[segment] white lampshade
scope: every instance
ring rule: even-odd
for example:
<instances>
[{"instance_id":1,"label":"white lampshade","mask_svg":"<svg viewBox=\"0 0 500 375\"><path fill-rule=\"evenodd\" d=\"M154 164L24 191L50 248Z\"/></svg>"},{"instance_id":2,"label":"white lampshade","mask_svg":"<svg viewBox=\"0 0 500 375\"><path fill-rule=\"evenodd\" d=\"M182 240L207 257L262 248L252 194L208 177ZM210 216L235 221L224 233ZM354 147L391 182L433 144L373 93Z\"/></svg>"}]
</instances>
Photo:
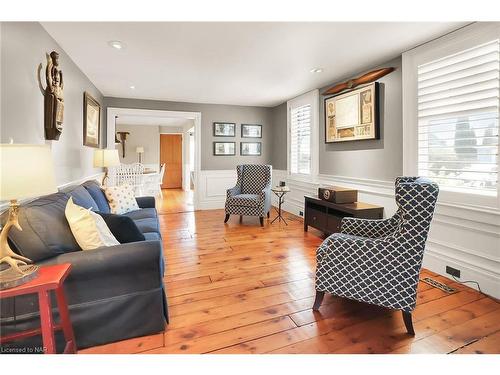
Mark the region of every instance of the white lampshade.
<instances>
[{"instance_id":1,"label":"white lampshade","mask_svg":"<svg viewBox=\"0 0 500 375\"><path fill-rule=\"evenodd\" d=\"M48 146L44 145L12 144L0 144L0 200L7 200L20 199L34 197L53 193L57 191L54 172L54 165L51 150Z\"/></svg>"},{"instance_id":2,"label":"white lampshade","mask_svg":"<svg viewBox=\"0 0 500 375\"><path fill-rule=\"evenodd\" d=\"M109 167L116 166L120 165L118 150L114 149L98 149L94 151L94 162L93 164L95 168L102 167Z\"/></svg>"},{"instance_id":3,"label":"white lampshade","mask_svg":"<svg viewBox=\"0 0 500 375\"><path fill-rule=\"evenodd\" d=\"M136 153L144 153L144 147L140 146L136 147Z\"/></svg>"}]
</instances>

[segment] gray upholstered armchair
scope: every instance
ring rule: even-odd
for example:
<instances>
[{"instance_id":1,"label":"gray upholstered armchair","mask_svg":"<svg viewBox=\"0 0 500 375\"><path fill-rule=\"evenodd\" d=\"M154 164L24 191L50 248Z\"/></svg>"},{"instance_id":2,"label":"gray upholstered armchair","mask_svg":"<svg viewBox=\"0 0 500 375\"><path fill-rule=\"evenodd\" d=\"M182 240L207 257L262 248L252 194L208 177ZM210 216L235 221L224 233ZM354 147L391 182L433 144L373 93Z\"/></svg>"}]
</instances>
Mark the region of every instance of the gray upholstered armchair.
<instances>
[{"instance_id":1,"label":"gray upholstered armchair","mask_svg":"<svg viewBox=\"0 0 500 375\"><path fill-rule=\"evenodd\" d=\"M416 304L417 287L426 241L439 191L438 185L424 178L412 177L398 177L396 181L396 201L399 208L393 217L383 220L370 220L351 218L343 218L340 232L329 236L317 250L316 291L316 298L313 309L318 310L325 292L338 296L402 311L405 325L409 334L414 334L411 314Z\"/></svg>"},{"instance_id":2,"label":"gray upholstered armchair","mask_svg":"<svg viewBox=\"0 0 500 375\"><path fill-rule=\"evenodd\" d=\"M225 224L229 219L231 214L243 216L259 216L261 227L265 216L269 217L269 212L271 205L271 186L272 166L268 165L237 165L237 182L235 187L227 190L227 196L225 204Z\"/></svg>"}]
</instances>

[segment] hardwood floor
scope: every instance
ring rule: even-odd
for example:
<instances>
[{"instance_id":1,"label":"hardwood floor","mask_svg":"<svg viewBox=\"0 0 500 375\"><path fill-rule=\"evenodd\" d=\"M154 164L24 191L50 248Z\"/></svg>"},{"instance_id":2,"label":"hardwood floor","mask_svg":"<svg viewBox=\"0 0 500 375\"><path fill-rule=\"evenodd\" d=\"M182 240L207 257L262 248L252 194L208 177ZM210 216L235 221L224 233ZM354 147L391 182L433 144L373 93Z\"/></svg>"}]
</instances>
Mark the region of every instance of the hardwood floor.
<instances>
[{"instance_id":1,"label":"hardwood floor","mask_svg":"<svg viewBox=\"0 0 500 375\"><path fill-rule=\"evenodd\" d=\"M193 190L186 191L179 189L162 189L162 199L157 199L158 204L158 210L159 214L167 214L185 212L189 212L194 211L193 198Z\"/></svg>"},{"instance_id":2,"label":"hardwood floor","mask_svg":"<svg viewBox=\"0 0 500 375\"><path fill-rule=\"evenodd\" d=\"M167 267L165 278L171 321L165 332L82 350L81 353L339 353L500 353L500 303L474 290L425 270L421 276L431 276L456 288L457 293L449 294L423 283L419 284L418 304L414 314L415 337L407 336L400 313L327 295L319 312L313 312L315 251L323 238L320 233L312 229L304 234L301 218L286 214L289 226L265 220L265 228L260 228L258 218L246 218L240 223L238 217L232 217L225 226L223 210L182 212L182 197L174 191L167 191L159 209Z\"/></svg>"}]
</instances>

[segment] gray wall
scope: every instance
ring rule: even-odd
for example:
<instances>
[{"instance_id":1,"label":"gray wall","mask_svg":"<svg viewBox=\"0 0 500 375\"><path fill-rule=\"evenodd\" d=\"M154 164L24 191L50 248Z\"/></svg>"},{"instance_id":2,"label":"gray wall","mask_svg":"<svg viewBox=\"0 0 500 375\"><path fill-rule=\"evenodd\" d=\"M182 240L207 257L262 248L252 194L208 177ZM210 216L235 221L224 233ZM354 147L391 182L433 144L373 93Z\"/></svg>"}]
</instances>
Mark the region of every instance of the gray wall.
<instances>
[{"instance_id":1,"label":"gray wall","mask_svg":"<svg viewBox=\"0 0 500 375\"><path fill-rule=\"evenodd\" d=\"M105 107L128 108L132 108L158 110L201 112L201 170L215 170L234 169L236 165L243 163L261 163L265 164L272 163L272 112L270 108L260 107L241 106L176 102L118 98L106 97L104 100ZM239 156L239 144L241 140L240 134L242 123L259 124L263 125L263 138L254 140L262 143L262 155L259 157ZM222 137L214 137L212 122L220 121L233 122L237 124L236 131L236 137L232 138ZM218 140L223 141L236 141L237 156L213 156L213 142ZM251 139L242 139L245 141L254 141Z\"/></svg>"},{"instance_id":2,"label":"gray wall","mask_svg":"<svg viewBox=\"0 0 500 375\"><path fill-rule=\"evenodd\" d=\"M285 102L278 106L272 108L272 119L273 123L272 132L272 163L274 169L285 170L287 169L287 103Z\"/></svg>"},{"instance_id":3,"label":"gray wall","mask_svg":"<svg viewBox=\"0 0 500 375\"><path fill-rule=\"evenodd\" d=\"M402 174L402 145L403 141L402 128L402 93L401 58L399 57L379 66L383 67L396 67L395 71L379 80L381 84L380 107L380 132L381 136L379 140L369 140L330 144L325 144L324 125L324 101L325 97L320 94L324 91L335 84L360 75L366 72L353 72L347 76L320 89L319 118L319 173L323 174L380 180L391 180ZM272 109L273 127L273 139L272 162L274 168L286 170L287 166L286 142L287 130L287 107L286 102ZM370 71L379 68L374 66Z\"/></svg>"},{"instance_id":4,"label":"gray wall","mask_svg":"<svg viewBox=\"0 0 500 375\"><path fill-rule=\"evenodd\" d=\"M402 162L403 152L402 115L402 77L401 58L399 57L381 65L380 67L396 67L395 71L379 80L381 84L380 105L380 139L329 144L325 144L324 111L324 96L320 96L320 139L319 168L320 174L324 174L371 179L380 180L392 180L397 176L401 175L403 170ZM354 72L342 79L320 89L320 93L332 85L360 75L365 72ZM379 68L374 66L371 70Z\"/></svg>"},{"instance_id":5,"label":"gray wall","mask_svg":"<svg viewBox=\"0 0 500 375\"><path fill-rule=\"evenodd\" d=\"M117 131L123 131L131 133L127 137L125 144L125 158L122 157L122 148L121 144L115 146L119 150L120 160L122 163L129 164L138 162L138 155L136 152L136 146L144 146L144 152L142 155L142 164L152 164L159 165L160 132L160 127L151 125L132 125L118 124L116 127Z\"/></svg>"},{"instance_id":6,"label":"gray wall","mask_svg":"<svg viewBox=\"0 0 500 375\"><path fill-rule=\"evenodd\" d=\"M83 93L87 91L102 104L103 96L92 83L42 27L39 23L31 22L1 22L1 71L0 90L1 94L0 141L5 144L12 137L15 143L47 144L51 146L55 165L56 181L59 185L101 172L100 169L94 169L92 165L94 148L83 146ZM46 61L45 54L53 50L59 52L61 68L63 72L65 106L63 130L59 141L44 141L44 118L43 97L38 86L36 73L38 64ZM101 117L101 144L104 144L105 124ZM45 86L44 74L42 78Z\"/></svg>"}]
</instances>

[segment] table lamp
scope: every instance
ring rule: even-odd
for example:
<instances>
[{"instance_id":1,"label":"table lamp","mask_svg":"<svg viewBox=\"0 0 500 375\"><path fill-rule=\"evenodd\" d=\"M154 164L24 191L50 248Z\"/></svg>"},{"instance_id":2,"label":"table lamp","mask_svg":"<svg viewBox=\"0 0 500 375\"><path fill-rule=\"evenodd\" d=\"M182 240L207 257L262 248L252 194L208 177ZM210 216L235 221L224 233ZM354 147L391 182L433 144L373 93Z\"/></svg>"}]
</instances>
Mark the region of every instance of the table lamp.
<instances>
[{"instance_id":1,"label":"table lamp","mask_svg":"<svg viewBox=\"0 0 500 375\"><path fill-rule=\"evenodd\" d=\"M8 219L0 232L0 267L4 262L8 266L0 272L0 289L11 288L22 284L34 278L38 271L38 266L27 264L32 261L15 253L8 244L8 234L11 227L21 230L18 220L19 205L16 199L24 199L53 193L57 191L54 174L53 160L50 147L43 145L12 144L0 144L0 201L10 201Z\"/></svg>"},{"instance_id":2,"label":"table lamp","mask_svg":"<svg viewBox=\"0 0 500 375\"><path fill-rule=\"evenodd\" d=\"M143 146L139 146L137 147L136 148L136 152L138 155L138 162L141 163L142 161L142 155L144 152L144 148Z\"/></svg>"},{"instance_id":3,"label":"table lamp","mask_svg":"<svg viewBox=\"0 0 500 375\"><path fill-rule=\"evenodd\" d=\"M108 177L108 167L119 166L120 164L118 150L114 149L98 149L94 151L94 157L93 166L96 168L103 167L105 172L102 182L103 187Z\"/></svg>"}]
</instances>

